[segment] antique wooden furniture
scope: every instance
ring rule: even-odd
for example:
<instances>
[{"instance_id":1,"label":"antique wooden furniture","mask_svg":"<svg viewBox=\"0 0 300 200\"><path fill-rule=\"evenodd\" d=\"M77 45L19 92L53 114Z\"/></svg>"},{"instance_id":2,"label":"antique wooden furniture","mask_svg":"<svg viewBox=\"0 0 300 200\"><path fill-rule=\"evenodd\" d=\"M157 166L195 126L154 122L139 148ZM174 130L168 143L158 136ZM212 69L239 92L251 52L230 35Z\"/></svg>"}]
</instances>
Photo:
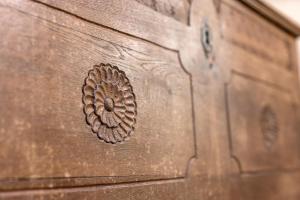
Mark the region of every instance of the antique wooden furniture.
<instances>
[{"instance_id":1,"label":"antique wooden furniture","mask_svg":"<svg viewBox=\"0 0 300 200\"><path fill-rule=\"evenodd\" d=\"M0 160L0 199L153 199L157 200L192 199L265 200L300 199L300 155L299 90L295 41L300 29L259 1L252 0L54 0L0 0Z\"/></svg>"}]
</instances>

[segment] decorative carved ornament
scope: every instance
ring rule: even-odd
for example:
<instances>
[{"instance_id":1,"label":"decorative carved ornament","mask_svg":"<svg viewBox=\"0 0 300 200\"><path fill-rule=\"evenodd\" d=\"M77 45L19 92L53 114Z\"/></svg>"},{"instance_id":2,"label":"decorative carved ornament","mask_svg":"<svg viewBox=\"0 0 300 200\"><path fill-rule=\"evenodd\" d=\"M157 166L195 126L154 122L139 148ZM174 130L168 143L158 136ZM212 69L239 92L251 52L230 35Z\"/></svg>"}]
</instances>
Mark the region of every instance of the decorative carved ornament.
<instances>
[{"instance_id":1,"label":"decorative carved ornament","mask_svg":"<svg viewBox=\"0 0 300 200\"><path fill-rule=\"evenodd\" d=\"M88 73L88 75L84 82L83 91L84 112L86 116L86 121L91 127L93 133L97 134L98 138L108 143L114 144L123 141L133 133L136 120L136 107L135 96L131 85L124 72L120 70L115 66L108 64L101 64L99 65L95 65Z\"/></svg>"},{"instance_id":2,"label":"decorative carved ornament","mask_svg":"<svg viewBox=\"0 0 300 200\"><path fill-rule=\"evenodd\" d=\"M261 112L261 128L262 132L265 142L267 148L271 148L275 142L278 136L279 129L277 117L276 113L275 113L271 107L267 105L268 106L264 106Z\"/></svg>"}]
</instances>

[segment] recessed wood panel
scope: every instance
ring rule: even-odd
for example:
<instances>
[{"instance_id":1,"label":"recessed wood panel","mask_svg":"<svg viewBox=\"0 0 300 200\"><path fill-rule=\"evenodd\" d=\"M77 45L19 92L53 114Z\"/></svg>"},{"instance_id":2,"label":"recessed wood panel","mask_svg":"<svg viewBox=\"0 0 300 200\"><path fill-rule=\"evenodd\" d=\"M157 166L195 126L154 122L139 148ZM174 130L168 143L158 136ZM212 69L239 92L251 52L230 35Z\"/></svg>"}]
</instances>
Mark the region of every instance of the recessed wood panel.
<instances>
[{"instance_id":1,"label":"recessed wood panel","mask_svg":"<svg viewBox=\"0 0 300 200\"><path fill-rule=\"evenodd\" d=\"M257 57L265 60L281 68L292 69L294 63L292 55L293 48L292 41L289 40L288 34L281 30L277 28L272 24L265 19L258 15L250 9L246 7L242 4L236 1L225 1L221 5L221 10L220 14L221 18L221 33L225 40L230 43L238 47L243 51L245 51Z\"/></svg>"},{"instance_id":2,"label":"recessed wood panel","mask_svg":"<svg viewBox=\"0 0 300 200\"><path fill-rule=\"evenodd\" d=\"M198 199L249 200L299 199L298 184L300 180L300 153L298 85L294 48L296 29L289 23L262 6L258 1L246 0L95 0L0 0L0 48L0 199L117 199L194 200Z\"/></svg>"},{"instance_id":3,"label":"recessed wood panel","mask_svg":"<svg viewBox=\"0 0 300 200\"><path fill-rule=\"evenodd\" d=\"M240 75L233 73L231 81L227 87L228 115L230 130L230 135L232 156L236 159L240 168L241 172L252 172L274 170L284 170L299 168L300 161L299 150L300 150L298 130L297 108L292 96L288 91L276 86L245 75Z\"/></svg>"},{"instance_id":4,"label":"recessed wood panel","mask_svg":"<svg viewBox=\"0 0 300 200\"><path fill-rule=\"evenodd\" d=\"M0 181L27 180L43 180L51 177L50 185L56 184L55 180L76 178L80 179L97 178L92 183L112 183L120 181L132 181L176 178L185 176L189 160L194 154L194 143L190 76L180 63L176 52L163 49L154 45L105 29L99 28L101 35L95 37L17 11L7 7L1 7L1 23L7 29L1 29L0 72L1 111L0 122L1 131L0 176ZM87 77L94 66L103 63L118 67L119 72L125 74L133 90L128 95L134 94L136 106L136 112L134 130L126 140L113 144L100 140L86 121L86 116L84 112L83 89ZM128 47L133 43L138 44L135 49ZM10 184L0 184L5 188ZM21 187L30 187L26 183ZM124 99L127 94L123 90ZM71 185L77 185L75 180ZM115 38L117 42L108 38Z\"/></svg>"}]
</instances>

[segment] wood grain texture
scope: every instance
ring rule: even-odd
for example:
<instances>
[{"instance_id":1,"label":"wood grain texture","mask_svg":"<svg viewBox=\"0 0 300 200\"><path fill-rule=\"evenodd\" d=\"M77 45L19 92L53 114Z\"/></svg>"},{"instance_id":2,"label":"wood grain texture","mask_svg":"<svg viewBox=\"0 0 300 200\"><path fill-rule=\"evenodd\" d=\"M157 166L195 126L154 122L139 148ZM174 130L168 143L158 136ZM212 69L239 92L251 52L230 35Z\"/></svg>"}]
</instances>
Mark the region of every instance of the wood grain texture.
<instances>
[{"instance_id":1,"label":"wood grain texture","mask_svg":"<svg viewBox=\"0 0 300 200\"><path fill-rule=\"evenodd\" d=\"M125 47L126 41L131 40L127 36L123 37L123 47L110 41L92 37L73 30L61 27L54 23L46 23L42 20L32 17L9 8L2 8L1 12L8 18L12 17L16 19L11 24L6 18L2 18L2 24L10 23L9 27L4 35L4 41L10 41L2 44L3 48L1 52L1 81L10 76L10 81L6 81L1 84L2 93L7 94L2 100L2 126L6 125L3 131L5 140L10 142L1 145L7 151L2 153L1 166L8 170L1 171L1 179L34 179L72 177L95 177L99 179L104 176L104 182L116 180L120 177L130 177L137 180L184 177L186 172L189 160L194 154L194 140L190 82L189 75L181 65L176 54L153 46L152 53L143 50L143 43L139 44L139 51ZM86 123L83 111L82 96L82 89L85 78L92 67L101 62L116 65L125 72L132 85L136 99L137 111L135 134L127 141L120 145L105 144L94 137ZM10 143L18 143L18 148L11 148ZM18 96L14 97L10 91L18 92ZM110 37L119 37L118 34L111 33ZM27 83L20 87L17 81ZM180 128L173 124L186 124ZM22 51L21 57L13 56ZM21 110L19 116L14 114ZM39 51L46 48L50 51ZM30 49L27 55L25 49ZM20 72L15 75L15 70Z\"/></svg>"},{"instance_id":2,"label":"wood grain texture","mask_svg":"<svg viewBox=\"0 0 300 200\"><path fill-rule=\"evenodd\" d=\"M279 13L275 10L274 9L269 7L269 5L265 2L261 0L257 0L253 1L249 0L242 0L242 2L246 4L248 7L253 9L259 14L263 16L267 19L271 21L275 24L279 26L281 28L294 35L294 36L298 36L300 33L300 29L297 24L296 24L292 21L288 19L280 13Z\"/></svg>"},{"instance_id":3,"label":"wood grain texture","mask_svg":"<svg viewBox=\"0 0 300 200\"><path fill-rule=\"evenodd\" d=\"M233 73L230 83L227 85L228 117L230 128L230 134L232 155L235 159L240 168L241 173L251 173L263 171L298 169L300 165L299 146L299 136L297 132L299 128L297 112L297 104L288 90L283 90L275 86L269 85L257 79L251 77Z\"/></svg>"},{"instance_id":4,"label":"wood grain texture","mask_svg":"<svg viewBox=\"0 0 300 200\"><path fill-rule=\"evenodd\" d=\"M284 32L273 25L265 21L261 20L261 17L247 8L234 6L237 2L229 1L222 4L221 12L221 16L223 20L224 24L222 24L222 34L226 40L239 47L254 54L258 57L261 57L281 67L291 68L291 57L290 59L291 45L292 41L289 40L287 35Z\"/></svg>"},{"instance_id":5,"label":"wood grain texture","mask_svg":"<svg viewBox=\"0 0 300 200\"><path fill-rule=\"evenodd\" d=\"M295 38L266 20L239 2L230 0L221 2L220 9L220 15L228 15L238 14L233 21L220 16L221 30L221 47L219 61L222 68L225 82L224 88L226 96L225 101L228 106L227 110L228 132L231 143L229 147L232 153L232 170L236 170L229 179L232 185L230 194L232 199L299 199L299 191L296 186L298 181L299 165L298 135L299 107L299 88L297 75L297 66L295 56ZM266 141L262 128L262 112L268 104L275 112L281 112L275 116L279 128L276 136L273 144L271 149L267 148L269 140ZM281 56L287 55L291 67L279 62L273 62L267 54L272 55L274 46L284 41L289 44L289 53L282 53L286 47L276 48L279 53L276 59L282 59ZM273 40L271 45L264 45L260 40L264 31L275 31L268 34L268 38L264 42L272 38L272 33L280 37ZM238 28L234 31L227 25L231 23ZM260 23L264 24L260 29L256 28ZM258 20L255 24L251 25L253 19ZM245 17L238 27L238 21ZM293 149L293 153L285 153ZM283 132L280 127L284 128Z\"/></svg>"},{"instance_id":6,"label":"wood grain texture","mask_svg":"<svg viewBox=\"0 0 300 200\"><path fill-rule=\"evenodd\" d=\"M95 1L73 0L69 1L35 0L16 1L0 0L1 21L0 64L0 103L0 199L192 199L252 199L299 199L299 135L299 89L294 35L255 12L245 4L235 0L193 0L187 15L185 6L179 6L174 15L169 15L168 10L158 9L133 0ZM126 75L134 93L136 105L136 121L133 134L123 141L114 144L106 143L98 139L87 122L84 110L84 87L89 71L102 63L114 66ZM203 46L203 28L204 24L209 24L211 49L209 57ZM159 5L173 5L173 1L157 1ZM109 126L114 125L100 117L101 122ZM236 162L234 155L238 156L240 164ZM113 103L105 106L109 111ZM274 47L265 47L271 43Z\"/></svg>"},{"instance_id":7,"label":"wood grain texture","mask_svg":"<svg viewBox=\"0 0 300 200\"><path fill-rule=\"evenodd\" d=\"M189 18L190 4L191 4L190 0L179 0L181 1L175 0L162 0L158 1L154 0L135 0L138 2L151 8L152 9L165 15L173 18L183 23L188 24L189 22Z\"/></svg>"},{"instance_id":8,"label":"wood grain texture","mask_svg":"<svg viewBox=\"0 0 300 200\"><path fill-rule=\"evenodd\" d=\"M71 0L66 2L62 1L48 0L38 0L36 1L46 4L82 18L107 27L153 42L171 49L179 49L179 41L185 38L186 34L189 30L186 25L165 15L160 15L155 11L134 0L97 1ZM160 27L163 23L166 27ZM131 9L124 9L125 6ZM167 38L174 38L171 40Z\"/></svg>"},{"instance_id":9,"label":"wood grain texture","mask_svg":"<svg viewBox=\"0 0 300 200\"><path fill-rule=\"evenodd\" d=\"M283 173L273 172L253 174L249 175L243 175L242 178L236 178L232 179L233 185L237 186L231 191L235 192L236 199L243 199L247 200L258 199L270 199L279 200L287 198L288 199L298 199L300 196L299 190L295 189L299 184L299 171L286 171Z\"/></svg>"}]
</instances>

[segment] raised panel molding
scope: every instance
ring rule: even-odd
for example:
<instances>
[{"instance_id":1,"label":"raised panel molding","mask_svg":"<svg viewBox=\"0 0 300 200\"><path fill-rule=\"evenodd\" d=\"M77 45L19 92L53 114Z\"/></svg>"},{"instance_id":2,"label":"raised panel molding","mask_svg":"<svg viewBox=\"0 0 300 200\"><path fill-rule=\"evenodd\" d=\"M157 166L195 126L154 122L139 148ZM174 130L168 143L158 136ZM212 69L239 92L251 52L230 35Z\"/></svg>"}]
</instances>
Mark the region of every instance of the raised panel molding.
<instances>
[{"instance_id":1,"label":"raised panel molding","mask_svg":"<svg viewBox=\"0 0 300 200\"><path fill-rule=\"evenodd\" d=\"M299 136L297 133L297 125L298 119L295 101L292 94L288 91L250 76L239 73L233 71L231 81L225 86L226 96L226 102L228 117L229 135L232 158L236 161L241 173L254 173L258 172L296 170L300 168L299 145L298 146Z\"/></svg>"},{"instance_id":2,"label":"raised panel molding","mask_svg":"<svg viewBox=\"0 0 300 200\"><path fill-rule=\"evenodd\" d=\"M5 82L1 81L0 90L8 96L1 98L2 118L7 125L2 135L9 143L3 144L0 164L5 170L0 171L1 190L37 188L69 187L83 185L177 179L185 179L190 160L195 154L194 127L191 80L191 74L182 66L177 52L168 50L152 44L112 31L97 38L53 23L47 23L42 19L28 15L7 7L0 7L1 14L8 12L15 20L11 22L5 18L1 20L4 25L11 24L6 30L10 33L2 37L7 41L7 48L2 48L0 54L2 62L1 69L1 80L11 80ZM106 114L96 111L90 112L90 109L114 109L111 101L101 104L100 92L114 86L107 83L110 75L114 75L114 71L118 76L122 93L115 93L119 97L125 98L125 116L119 124ZM108 129L107 134L103 135L99 119L104 127L125 129L122 136L131 135L129 139L118 138ZM12 89L18 93L13 102L7 104L2 102L10 102ZM13 68L22 72L15 74L11 69L11 60L14 60ZM96 113L98 117L95 124L90 113ZM90 69L105 70L106 73L95 73ZM99 76L103 76L102 82L92 83ZM14 57L20 49L23 53L21 57ZM135 49L127 47L136 42L138 44ZM107 143L101 141L90 132L97 132L99 138ZM15 143L19 148L11 148L11 143ZM19 88L18 82L26 83ZM98 96L92 100L88 95ZM32 39L28 40L23 35L28 35ZM41 49L51 49L48 51L38 51ZM125 122L130 125L125 128ZM16 116L12 113L21 113ZM15 40L8 39L13 36ZM117 42L110 38L116 38Z\"/></svg>"}]
</instances>

